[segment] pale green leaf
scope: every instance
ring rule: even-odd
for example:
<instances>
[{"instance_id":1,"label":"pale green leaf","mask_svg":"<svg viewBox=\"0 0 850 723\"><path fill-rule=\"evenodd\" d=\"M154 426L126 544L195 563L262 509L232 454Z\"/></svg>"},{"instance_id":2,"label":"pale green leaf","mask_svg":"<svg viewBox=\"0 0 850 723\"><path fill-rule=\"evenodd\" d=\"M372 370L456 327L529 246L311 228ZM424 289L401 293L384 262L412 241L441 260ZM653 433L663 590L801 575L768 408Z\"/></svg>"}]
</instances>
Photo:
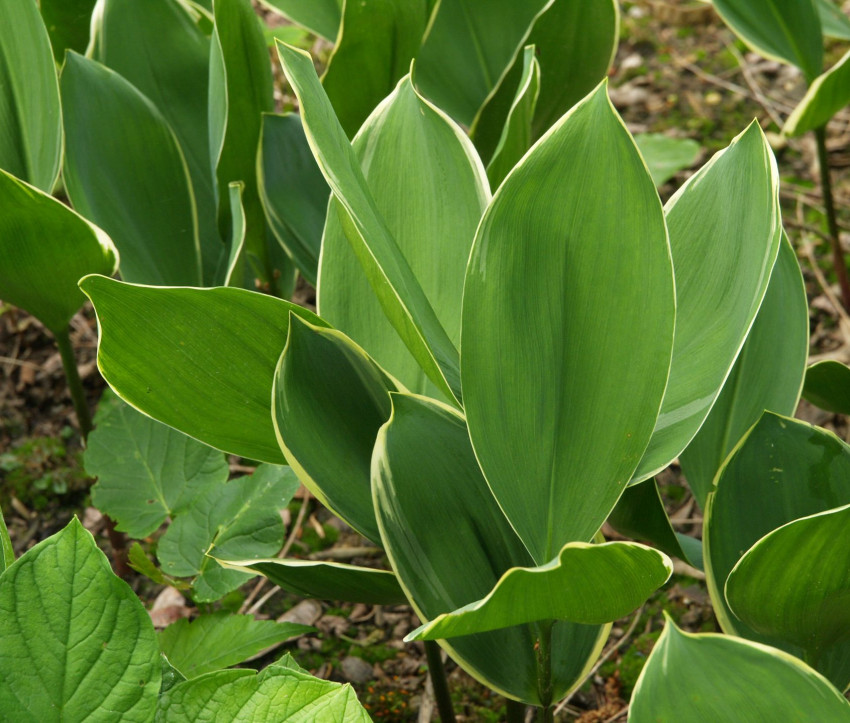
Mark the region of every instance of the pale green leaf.
<instances>
[{"instance_id":1,"label":"pale green leaf","mask_svg":"<svg viewBox=\"0 0 850 723\"><path fill-rule=\"evenodd\" d=\"M822 26L823 34L827 37L835 38L843 40L850 40L850 19L841 9L834 0L815 0L815 4L820 20Z\"/></svg>"},{"instance_id":2,"label":"pale green leaf","mask_svg":"<svg viewBox=\"0 0 850 723\"><path fill-rule=\"evenodd\" d=\"M850 414L850 368L839 362L832 360L825 360L814 364L806 369L803 396L809 401L822 409L839 414Z\"/></svg>"},{"instance_id":3,"label":"pale green leaf","mask_svg":"<svg viewBox=\"0 0 850 723\"><path fill-rule=\"evenodd\" d=\"M229 248L226 254L222 251L216 274L216 280L219 285L241 287L250 285L253 275L248 273L248 267L245 257L246 221L242 199L245 184L237 181L228 184L229 201L231 214L231 230Z\"/></svg>"},{"instance_id":4,"label":"pale green leaf","mask_svg":"<svg viewBox=\"0 0 850 723\"><path fill-rule=\"evenodd\" d=\"M332 42L336 39L341 21L343 0L290 0L261 0L262 4L281 13L298 25L302 26Z\"/></svg>"},{"instance_id":5,"label":"pale green leaf","mask_svg":"<svg viewBox=\"0 0 850 723\"><path fill-rule=\"evenodd\" d=\"M801 102L797 105L785 124L783 131L787 136L798 136L808 131L823 127L833 116L850 103L850 51L848 51L835 65L814 80Z\"/></svg>"},{"instance_id":6,"label":"pale green leaf","mask_svg":"<svg viewBox=\"0 0 850 723\"><path fill-rule=\"evenodd\" d=\"M700 145L692 139L671 137L663 134L641 133L634 136L635 141L645 161L656 186L661 187L678 172L691 166L696 162L700 154Z\"/></svg>"},{"instance_id":7,"label":"pale green leaf","mask_svg":"<svg viewBox=\"0 0 850 723\"><path fill-rule=\"evenodd\" d=\"M15 560L14 551L8 530L0 508L0 576Z\"/></svg>"}]
</instances>

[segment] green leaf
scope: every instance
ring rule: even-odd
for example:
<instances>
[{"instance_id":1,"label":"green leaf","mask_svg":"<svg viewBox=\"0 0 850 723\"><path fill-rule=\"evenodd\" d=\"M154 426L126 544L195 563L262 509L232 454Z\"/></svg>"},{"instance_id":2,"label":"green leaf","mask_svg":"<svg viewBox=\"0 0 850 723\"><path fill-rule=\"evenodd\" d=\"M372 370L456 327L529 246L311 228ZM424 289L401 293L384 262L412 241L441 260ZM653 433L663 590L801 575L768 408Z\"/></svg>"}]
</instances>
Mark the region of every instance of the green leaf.
<instances>
[{"instance_id":1,"label":"green leaf","mask_svg":"<svg viewBox=\"0 0 850 723\"><path fill-rule=\"evenodd\" d=\"M274 558L262 560L218 561L226 567L261 574L274 584L293 594L323 600L339 600L375 605L396 605L406 603L406 598L394 574L389 571L331 562Z\"/></svg>"},{"instance_id":2,"label":"green leaf","mask_svg":"<svg viewBox=\"0 0 850 723\"><path fill-rule=\"evenodd\" d=\"M205 285L214 285L213 275L223 246L216 222L216 201L213 172L210 162L208 119L210 37L199 25L199 13L180 0L147 0L143 3L120 0L103 0L95 20L91 57L117 72L129 81L155 105L174 132L188 166L197 212L198 231Z\"/></svg>"},{"instance_id":3,"label":"green leaf","mask_svg":"<svg viewBox=\"0 0 850 723\"><path fill-rule=\"evenodd\" d=\"M831 433L802 422L766 412L739 444L718 473L714 491L709 495L705 511L703 538L707 581L715 613L724 631L794 652L778 637L759 633L731 614L722 592L730 572L743 554L765 535L793 520L850 504L850 448Z\"/></svg>"},{"instance_id":4,"label":"green leaf","mask_svg":"<svg viewBox=\"0 0 850 723\"><path fill-rule=\"evenodd\" d=\"M772 152L758 123L754 122L698 171L667 203L665 209L675 272L677 301L675 338L669 380L651 441L635 473L635 481L646 479L664 468L683 451L705 421L743 345L765 295L778 252L782 233L778 194L778 172Z\"/></svg>"},{"instance_id":5,"label":"green leaf","mask_svg":"<svg viewBox=\"0 0 850 723\"><path fill-rule=\"evenodd\" d=\"M824 36L845 40L850 40L850 19L836 4L833 0L815 0L815 4L820 20Z\"/></svg>"},{"instance_id":6,"label":"green leaf","mask_svg":"<svg viewBox=\"0 0 850 723\"><path fill-rule=\"evenodd\" d=\"M307 3L302 0L261 0L262 4L281 13L298 25L302 26L332 42L336 39L341 21L343 0L311 0Z\"/></svg>"},{"instance_id":7,"label":"green leaf","mask_svg":"<svg viewBox=\"0 0 850 723\"><path fill-rule=\"evenodd\" d=\"M677 173L681 170L691 167L697 160L700 154L700 145L692 139L675 138L661 134L643 133L635 135L634 139L646 163L655 185L661 187Z\"/></svg>"},{"instance_id":8,"label":"green leaf","mask_svg":"<svg viewBox=\"0 0 850 723\"><path fill-rule=\"evenodd\" d=\"M487 4L469 0L441 0L416 60L415 79L420 92L460 123L471 127L479 110L495 90L521 50L536 19L551 4L553 0L529 0L517 3L512 0L493 0Z\"/></svg>"},{"instance_id":9,"label":"green leaf","mask_svg":"<svg viewBox=\"0 0 850 723\"><path fill-rule=\"evenodd\" d=\"M284 70L298 97L307 139L338 202L336 207L347 238L381 304L386 315L406 346L434 384L450 398L459 399L460 391L458 352L403 254L369 189L354 151L346 138L318 81L310 55L278 42L278 51ZM394 373L393 368L383 363L378 355L377 361Z\"/></svg>"},{"instance_id":10,"label":"green leaf","mask_svg":"<svg viewBox=\"0 0 850 723\"><path fill-rule=\"evenodd\" d=\"M34 1L0 0L0 17L4 18L0 30L0 55L3 59L0 69L0 168L48 193L52 191L59 173L62 139L62 122L57 75L47 31Z\"/></svg>"},{"instance_id":11,"label":"green leaf","mask_svg":"<svg viewBox=\"0 0 850 723\"><path fill-rule=\"evenodd\" d=\"M728 576L725 587L725 595L732 612L754 630L798 647L798 656L843 691L850 683L850 608L847 604L850 586L850 504L843 507L793 521L767 534L743 555Z\"/></svg>"},{"instance_id":12,"label":"green leaf","mask_svg":"<svg viewBox=\"0 0 850 723\"><path fill-rule=\"evenodd\" d=\"M228 191L230 199L231 223L230 247L225 255L223 248L215 276L218 285L242 287L250 285L254 275L249 273L245 255L246 221L242 199L244 183L236 181L228 184Z\"/></svg>"},{"instance_id":13,"label":"green leaf","mask_svg":"<svg viewBox=\"0 0 850 723\"><path fill-rule=\"evenodd\" d=\"M814 80L801 102L797 105L785 124L783 131L788 136L798 136L808 131L823 127L829 120L850 103L850 51L848 51L835 65Z\"/></svg>"},{"instance_id":14,"label":"green leaf","mask_svg":"<svg viewBox=\"0 0 850 723\"><path fill-rule=\"evenodd\" d=\"M94 719L108 711L123 721L149 721L155 712L161 674L159 652L149 615L129 586L113 574L103 553L99 551L90 533L74 518L63 530L31 548L1 575L0 590L0 707L8 720L40 722Z\"/></svg>"},{"instance_id":15,"label":"green leaf","mask_svg":"<svg viewBox=\"0 0 850 723\"><path fill-rule=\"evenodd\" d=\"M302 671L274 664L259 673L249 670L231 670L214 672L174 686L161 697L156 717L157 723L181 723L188 720L224 720L242 723L254 723L266 721L286 721L290 723L309 723L320 720L332 720L338 723L370 723L369 716L359 703L351 686L318 679Z\"/></svg>"},{"instance_id":16,"label":"green leaf","mask_svg":"<svg viewBox=\"0 0 850 723\"><path fill-rule=\"evenodd\" d=\"M845 723L850 717L850 703L822 676L798 660L775 649L736 638L713 634L691 634L679 630L668 617L665 629L655 646L635 687L629 713L629 723L699 723L703 721L734 721L738 723L760 723L767 721L816 720L820 723Z\"/></svg>"},{"instance_id":17,"label":"green leaf","mask_svg":"<svg viewBox=\"0 0 850 723\"><path fill-rule=\"evenodd\" d=\"M86 473L99 479L92 489L92 503L116 521L118 530L127 532L130 537L140 539L152 534L168 517L180 513L211 489L226 484L230 472L223 454L123 404L99 420L97 427L89 436L84 457Z\"/></svg>"},{"instance_id":18,"label":"green leaf","mask_svg":"<svg viewBox=\"0 0 850 723\"><path fill-rule=\"evenodd\" d=\"M162 679L160 691L160 695L161 695L169 690L177 684L186 680L186 678L175 668L171 665L165 655L161 653L162 673Z\"/></svg>"},{"instance_id":19,"label":"green leaf","mask_svg":"<svg viewBox=\"0 0 850 723\"><path fill-rule=\"evenodd\" d=\"M171 586L179 590L189 590L192 586L186 581L164 574L146 554L141 546L138 542L134 542L130 547L128 553L128 564L133 569L152 580L155 584Z\"/></svg>"},{"instance_id":20,"label":"green leaf","mask_svg":"<svg viewBox=\"0 0 850 723\"><path fill-rule=\"evenodd\" d=\"M338 331L313 326L293 316L290 322L288 341L276 371L272 399L272 415L281 448L304 484L327 507L366 537L376 542L380 540L371 495L371 460L375 437L380 427L389 417L391 407L389 392L399 390L399 385L382 370L363 350Z\"/></svg>"},{"instance_id":21,"label":"green leaf","mask_svg":"<svg viewBox=\"0 0 850 723\"><path fill-rule=\"evenodd\" d=\"M657 193L629 134L612 107L603 84L556 125L506 178L479 225L469 264L463 298L462 375L466 411L473 447L493 493L538 565L550 561L567 542L590 540L610 513L646 448L664 391L669 367L675 310L672 269L664 219ZM575 474L594 459L592 474Z\"/></svg>"},{"instance_id":22,"label":"green leaf","mask_svg":"<svg viewBox=\"0 0 850 723\"><path fill-rule=\"evenodd\" d=\"M120 273L126 281L160 285L200 285L202 280L200 255L193 195L187 166L171 128L151 102L126 80L105 66L69 51L61 79L66 145L64 180L75 209L108 232L121 253Z\"/></svg>"},{"instance_id":23,"label":"green leaf","mask_svg":"<svg viewBox=\"0 0 850 723\"><path fill-rule=\"evenodd\" d=\"M350 0L343 3L343 16L335 46L322 79L322 84L330 100L339 121L349 138L352 138L373 110L393 89L397 83L410 69L412 59L419 49L428 19L428 4L426 0Z\"/></svg>"},{"instance_id":24,"label":"green leaf","mask_svg":"<svg viewBox=\"0 0 850 723\"><path fill-rule=\"evenodd\" d=\"M15 559L14 551L7 527L0 508L0 575L11 565L14 563Z\"/></svg>"},{"instance_id":25,"label":"green leaf","mask_svg":"<svg viewBox=\"0 0 850 723\"><path fill-rule=\"evenodd\" d=\"M801 69L809 82L822 72L823 58L823 43L821 23L814 2L809 0L712 0L714 7L727 25L751 48L764 56L795 65Z\"/></svg>"},{"instance_id":26,"label":"green leaf","mask_svg":"<svg viewBox=\"0 0 850 723\"><path fill-rule=\"evenodd\" d=\"M104 232L57 200L0 170L0 298L33 314L54 334L63 330L86 299L76 286L80 277L89 273L113 274L117 266L118 256L111 241Z\"/></svg>"},{"instance_id":27,"label":"green leaf","mask_svg":"<svg viewBox=\"0 0 850 723\"><path fill-rule=\"evenodd\" d=\"M270 411L274 371L287 338L290 311L318 326L325 323L309 310L269 296L231 288L203 289L155 288L122 283L90 275L79 284L96 308L100 332L97 363L102 374L124 400L150 416L216 448L251 459L275 463L284 462L274 431Z\"/></svg>"},{"instance_id":28,"label":"green leaf","mask_svg":"<svg viewBox=\"0 0 850 723\"><path fill-rule=\"evenodd\" d=\"M89 36L92 12L97 0L39 0L39 8L51 42L54 58L57 64L61 64L64 59L66 49L70 49L80 53L84 53L89 42Z\"/></svg>"},{"instance_id":29,"label":"green leaf","mask_svg":"<svg viewBox=\"0 0 850 723\"><path fill-rule=\"evenodd\" d=\"M243 572L223 569L211 556L241 559L274 555L282 548L284 531L279 511L287 506L300 484L290 468L262 464L252 475L233 480L218 488L218 495L209 494L197 500L186 510L175 518L159 542L157 554L164 571L175 576L197 576L193 584L196 601L203 602L217 600L246 581L250 577Z\"/></svg>"},{"instance_id":30,"label":"green leaf","mask_svg":"<svg viewBox=\"0 0 850 723\"><path fill-rule=\"evenodd\" d=\"M264 114L258 163L259 188L268 222L278 241L291 255L301 273L310 284L316 285L320 250L330 191L311 153L299 116L295 114L278 115Z\"/></svg>"},{"instance_id":31,"label":"green leaf","mask_svg":"<svg viewBox=\"0 0 850 723\"><path fill-rule=\"evenodd\" d=\"M376 512L388 557L417 615L424 623L486 596L510 568L533 566L533 562L494 499L477 464L462 417L447 406L420 396L393 394L393 416L380 431L375 446L372 481ZM459 665L500 693L533 704L540 704L535 651L537 626L523 625L439 642ZM552 700L558 700L580 681L598 655L609 627L556 622L552 632Z\"/></svg>"},{"instance_id":32,"label":"green leaf","mask_svg":"<svg viewBox=\"0 0 850 723\"><path fill-rule=\"evenodd\" d=\"M315 631L315 628L294 623L279 623L269 620L258 620L250 615L234 615L227 612L221 612L213 614L202 615L191 622L182 618L158 633L159 648L168 658L170 664L189 680L207 673L227 668L242 662L271 647L276 646L292 637Z\"/></svg>"},{"instance_id":33,"label":"green leaf","mask_svg":"<svg viewBox=\"0 0 850 723\"><path fill-rule=\"evenodd\" d=\"M452 122L420 97L407 77L366 123L352 145L363 168L368 189L386 225L425 296L453 346L459 343L461 301L465 269L476 227L489 197L485 174L468 141ZM413 391L439 397L440 389L429 381L420 364L389 321L350 242L344 220L333 211L337 204L332 203L324 233L318 299L322 317L356 341L385 369Z\"/></svg>"},{"instance_id":34,"label":"green leaf","mask_svg":"<svg viewBox=\"0 0 850 723\"><path fill-rule=\"evenodd\" d=\"M808 311L806 293L801 272L793 249L785 236L781 245L764 300L747 339L711 412L696 436L680 456L680 461L689 485L703 510L715 475L729 452L749 428L758 421L765 409L790 416L797 407L808 351Z\"/></svg>"},{"instance_id":35,"label":"green leaf","mask_svg":"<svg viewBox=\"0 0 850 723\"><path fill-rule=\"evenodd\" d=\"M850 414L850 368L839 362L831 360L825 360L811 365L806 369L803 395L808 401L824 410L841 414Z\"/></svg>"},{"instance_id":36,"label":"green leaf","mask_svg":"<svg viewBox=\"0 0 850 723\"><path fill-rule=\"evenodd\" d=\"M501 135L487 167L488 178L492 188L497 188L504 178L528 150L532 142L532 129L531 125L538 97L540 81L540 66L534 55L534 46L527 46L523 53L523 67L522 74Z\"/></svg>"}]
</instances>

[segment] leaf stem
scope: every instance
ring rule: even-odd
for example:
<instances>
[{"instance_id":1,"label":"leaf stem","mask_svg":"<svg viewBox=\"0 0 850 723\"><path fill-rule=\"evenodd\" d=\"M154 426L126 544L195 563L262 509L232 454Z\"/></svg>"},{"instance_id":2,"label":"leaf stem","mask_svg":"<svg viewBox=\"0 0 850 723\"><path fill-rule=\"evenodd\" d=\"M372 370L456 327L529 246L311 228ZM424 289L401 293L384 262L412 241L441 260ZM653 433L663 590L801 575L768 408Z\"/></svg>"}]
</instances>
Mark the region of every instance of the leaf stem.
<instances>
[{"instance_id":1,"label":"leaf stem","mask_svg":"<svg viewBox=\"0 0 850 723\"><path fill-rule=\"evenodd\" d=\"M815 129L821 188L826 214L833 255L833 263L837 279L841 289L843 302L845 309L850 310L850 280L841 244L833 195L828 156L826 145L826 125Z\"/></svg>"},{"instance_id":2,"label":"leaf stem","mask_svg":"<svg viewBox=\"0 0 850 723\"><path fill-rule=\"evenodd\" d=\"M554 709L551 704L552 694L551 663L551 647L553 620L548 620L537 623L538 635L536 646L538 693L542 708L539 715L540 723L552 723L554 719Z\"/></svg>"},{"instance_id":3,"label":"leaf stem","mask_svg":"<svg viewBox=\"0 0 850 723\"><path fill-rule=\"evenodd\" d=\"M83 440L86 440L93 427L91 414L88 406L70 339L69 326L62 330L54 333L57 345L59 349L64 370Z\"/></svg>"},{"instance_id":4,"label":"leaf stem","mask_svg":"<svg viewBox=\"0 0 850 723\"><path fill-rule=\"evenodd\" d=\"M429 671L440 716L441 723L455 723L455 717L444 666L439 645L434 640L426 640L424 643Z\"/></svg>"}]
</instances>

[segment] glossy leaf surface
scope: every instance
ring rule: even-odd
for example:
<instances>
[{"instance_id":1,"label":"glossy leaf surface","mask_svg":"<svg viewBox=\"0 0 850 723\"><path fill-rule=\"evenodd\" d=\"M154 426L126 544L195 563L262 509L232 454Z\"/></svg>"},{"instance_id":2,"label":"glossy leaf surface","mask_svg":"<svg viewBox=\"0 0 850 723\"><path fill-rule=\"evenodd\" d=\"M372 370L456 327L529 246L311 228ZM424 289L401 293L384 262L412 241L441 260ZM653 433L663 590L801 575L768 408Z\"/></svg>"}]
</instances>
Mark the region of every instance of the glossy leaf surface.
<instances>
[{"instance_id":1,"label":"glossy leaf surface","mask_svg":"<svg viewBox=\"0 0 850 723\"><path fill-rule=\"evenodd\" d=\"M610 104L603 83L542 139L504 181L478 228L468 268L463 300L462 371L465 405L473 447L495 497L539 565L549 561L569 541L589 541L610 512L641 457L649 439L667 379L674 317L673 279L664 218L655 188L629 134ZM595 462L587 474L575 474L592 458ZM618 408L615 421L607 410ZM621 388L634 390L624 398Z\"/></svg>"},{"instance_id":2,"label":"glossy leaf surface","mask_svg":"<svg viewBox=\"0 0 850 723\"><path fill-rule=\"evenodd\" d=\"M635 141L645 161L656 186L661 187L679 171L690 167L696 162L700 154L700 145L692 139L675 138L661 134L642 133L634 135Z\"/></svg>"},{"instance_id":3,"label":"glossy leaf surface","mask_svg":"<svg viewBox=\"0 0 850 723\"><path fill-rule=\"evenodd\" d=\"M36 3L17 0L1 0L0 15L4 20L0 28L0 56L4 57L0 69L0 168L48 193L52 191L59 173L62 138L62 121L57 77L49 38Z\"/></svg>"},{"instance_id":4,"label":"glossy leaf surface","mask_svg":"<svg viewBox=\"0 0 850 723\"><path fill-rule=\"evenodd\" d=\"M816 721L823 723L843 723L850 718L850 703L822 676L798 660L778 650L737 638L712 634L695 635L681 631L668 619L665 629L655 646L637 682L629 712L629 723L699 723L703 721L734 721L738 723L760 723L783 720Z\"/></svg>"},{"instance_id":5,"label":"glossy leaf surface","mask_svg":"<svg viewBox=\"0 0 850 723\"><path fill-rule=\"evenodd\" d=\"M797 136L825 125L833 116L850 103L850 52L848 52L832 67L814 80L801 102L797 105L785 124L783 131L786 135Z\"/></svg>"},{"instance_id":6,"label":"glossy leaf surface","mask_svg":"<svg viewBox=\"0 0 850 723\"><path fill-rule=\"evenodd\" d=\"M797 406L808 352L808 310L806 293L800 268L790 242L785 238L781 245L765 298L744 345L709 416L680 458L689 486L703 509L715 475L728 454L748 429L758 421L765 409L781 414L792 415Z\"/></svg>"},{"instance_id":7,"label":"glossy leaf surface","mask_svg":"<svg viewBox=\"0 0 850 723\"><path fill-rule=\"evenodd\" d=\"M37 723L95 718L114 710L121 720L147 722L154 714L160 684L161 668L155 634L149 615L129 586L113 574L108 562L91 535L75 517L62 531L31 548L0 576L0 709L8 720Z\"/></svg>"},{"instance_id":8,"label":"glossy leaf surface","mask_svg":"<svg viewBox=\"0 0 850 723\"><path fill-rule=\"evenodd\" d=\"M310 0L306 2L302 0L260 0L263 4L276 10L283 14L295 23L304 27L332 42L336 39L342 17L342 10L343 0Z\"/></svg>"},{"instance_id":9,"label":"glossy leaf surface","mask_svg":"<svg viewBox=\"0 0 850 723\"><path fill-rule=\"evenodd\" d=\"M156 419L214 447L240 456L280 464L284 459L276 439L271 417L271 395L275 367L286 342L290 311L318 326L324 322L306 309L269 296L231 288L203 289L143 287L91 276L81 281L81 288L91 298L97 312L100 332L97 364L103 375L124 400Z\"/></svg>"},{"instance_id":10,"label":"glossy leaf surface","mask_svg":"<svg viewBox=\"0 0 850 723\"><path fill-rule=\"evenodd\" d=\"M847 604L850 586L850 505L790 522L766 535L744 554L730 573L725 586L726 599L733 613L756 631L799 647L799 657L823 674L843 691L850 683L850 608Z\"/></svg>"},{"instance_id":11,"label":"glossy leaf surface","mask_svg":"<svg viewBox=\"0 0 850 723\"><path fill-rule=\"evenodd\" d=\"M806 369L803 396L809 401L822 409L832 412L843 414L850 414L850 368L839 362L831 360L825 360L814 364Z\"/></svg>"},{"instance_id":12,"label":"glossy leaf surface","mask_svg":"<svg viewBox=\"0 0 850 723\"><path fill-rule=\"evenodd\" d=\"M373 288L387 317L414 357L434 384L448 396L460 397L458 352L395 240L370 191L354 151L346 138L320 85L309 54L279 43L277 47L283 68L294 88L300 102L302 118L309 143L329 184L339 203L337 209L350 244ZM392 367L378 361L392 372Z\"/></svg>"},{"instance_id":13,"label":"glossy leaf surface","mask_svg":"<svg viewBox=\"0 0 850 723\"><path fill-rule=\"evenodd\" d=\"M96 62L72 52L67 57L61 81L66 139L65 184L75 209L108 232L121 253L120 271L126 281L158 285L201 285L201 262L192 189L187 166L171 128L153 104L125 79Z\"/></svg>"},{"instance_id":14,"label":"glossy leaf surface","mask_svg":"<svg viewBox=\"0 0 850 723\"><path fill-rule=\"evenodd\" d=\"M376 512L388 556L401 584L423 623L485 597L509 568L534 564L499 508L478 468L463 419L448 407L422 397L395 394L393 398L393 416L378 434L373 461L373 490ZM454 639L441 644L463 668L495 690L530 703L540 702L534 649L537 633L535 626L523 625ZM609 627L558 623L554 624L552 647L553 699L557 700L576 684L596 656ZM451 534L446 534L446 525L451 524Z\"/></svg>"},{"instance_id":15,"label":"glossy leaf surface","mask_svg":"<svg viewBox=\"0 0 850 723\"><path fill-rule=\"evenodd\" d=\"M0 299L24 309L38 318L54 333L64 329L85 300L76 284L81 276L90 273L112 274L117 267L118 255L106 234L60 202L0 170Z\"/></svg>"},{"instance_id":16,"label":"glossy leaf surface","mask_svg":"<svg viewBox=\"0 0 850 723\"><path fill-rule=\"evenodd\" d=\"M83 54L88 46L92 12L97 0L39 0L39 8L52 45L55 62L61 64L64 59L66 49L70 49Z\"/></svg>"}]
</instances>

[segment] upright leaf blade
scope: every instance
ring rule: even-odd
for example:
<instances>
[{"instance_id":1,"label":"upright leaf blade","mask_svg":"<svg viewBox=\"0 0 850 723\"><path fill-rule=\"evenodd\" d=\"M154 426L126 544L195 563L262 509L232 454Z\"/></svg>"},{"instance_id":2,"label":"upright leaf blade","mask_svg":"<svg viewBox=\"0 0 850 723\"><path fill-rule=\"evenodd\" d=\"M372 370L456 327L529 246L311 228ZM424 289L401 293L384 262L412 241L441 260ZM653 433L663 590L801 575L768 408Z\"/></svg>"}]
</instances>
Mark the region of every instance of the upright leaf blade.
<instances>
[{"instance_id":1,"label":"upright leaf blade","mask_svg":"<svg viewBox=\"0 0 850 723\"><path fill-rule=\"evenodd\" d=\"M850 51L848 51L835 65L814 80L801 102L797 105L785 124L783 131L787 136L798 136L808 131L822 127L837 113L850 103Z\"/></svg>"},{"instance_id":2,"label":"upright leaf blade","mask_svg":"<svg viewBox=\"0 0 850 723\"><path fill-rule=\"evenodd\" d=\"M260 0L263 4L274 9L289 18L295 23L304 27L332 42L336 39L341 21L343 0L312 0L306 3L301 0Z\"/></svg>"},{"instance_id":3,"label":"upright leaf blade","mask_svg":"<svg viewBox=\"0 0 850 723\"><path fill-rule=\"evenodd\" d=\"M10 566L14 563L15 559L14 550L8 530L0 508L0 576Z\"/></svg>"}]
</instances>

